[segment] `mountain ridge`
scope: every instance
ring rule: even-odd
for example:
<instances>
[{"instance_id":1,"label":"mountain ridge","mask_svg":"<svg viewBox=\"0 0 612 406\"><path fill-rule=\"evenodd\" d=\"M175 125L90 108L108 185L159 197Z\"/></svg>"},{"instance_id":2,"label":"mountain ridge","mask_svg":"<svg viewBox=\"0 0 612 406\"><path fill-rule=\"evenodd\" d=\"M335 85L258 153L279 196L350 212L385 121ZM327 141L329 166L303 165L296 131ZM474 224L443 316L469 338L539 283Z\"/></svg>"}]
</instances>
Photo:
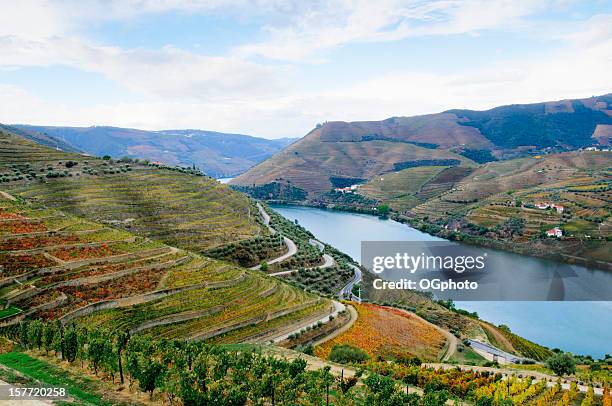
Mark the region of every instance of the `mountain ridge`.
<instances>
[{"instance_id":1,"label":"mountain ridge","mask_svg":"<svg viewBox=\"0 0 612 406\"><path fill-rule=\"evenodd\" d=\"M379 121L361 121L351 122L335 121L319 124L303 138L237 177L231 183L242 186L263 185L274 182L288 183L316 196L332 189L331 177L361 178L368 179L393 171L404 163L417 161L434 163L440 159L460 160L463 165L473 165L487 161L571 150L592 146L609 146L612 138L612 94L587 98L502 106L482 111L458 109L432 114L408 117L393 117Z\"/></svg>"},{"instance_id":2,"label":"mountain ridge","mask_svg":"<svg viewBox=\"0 0 612 406\"><path fill-rule=\"evenodd\" d=\"M154 131L108 126L70 127L41 126L17 124L12 126L20 131L40 134L40 137L52 137L70 148L99 156L108 155L114 158L127 157L146 159L171 165L196 166L209 175L217 178L235 176L267 158L295 140L290 138L270 140L249 135L192 129L174 129Z\"/></svg>"}]
</instances>

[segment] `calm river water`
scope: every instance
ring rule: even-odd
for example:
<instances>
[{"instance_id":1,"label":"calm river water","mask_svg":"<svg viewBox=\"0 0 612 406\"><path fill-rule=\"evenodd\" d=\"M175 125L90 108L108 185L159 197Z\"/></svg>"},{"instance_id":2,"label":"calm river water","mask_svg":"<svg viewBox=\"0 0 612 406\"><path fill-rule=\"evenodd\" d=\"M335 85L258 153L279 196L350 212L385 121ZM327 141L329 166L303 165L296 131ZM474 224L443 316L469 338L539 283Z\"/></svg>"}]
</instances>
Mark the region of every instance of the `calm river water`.
<instances>
[{"instance_id":1,"label":"calm river water","mask_svg":"<svg viewBox=\"0 0 612 406\"><path fill-rule=\"evenodd\" d=\"M612 353L612 302L510 302L472 301L456 303L459 307L472 311L477 311L480 317L496 324L507 324L514 332L551 348L557 347L578 354L588 354L598 358L607 353ZM392 220L384 220L374 216L306 207L296 206L272 205L271 207L292 221L297 219L300 224L309 230L319 239L360 260L361 241L431 241L439 239ZM518 261L532 269L546 271L545 267L551 265L546 261L508 253L498 253L503 260L514 263ZM612 273L594 271L593 276L597 282L612 286ZM592 273L581 267L577 272Z\"/></svg>"}]
</instances>

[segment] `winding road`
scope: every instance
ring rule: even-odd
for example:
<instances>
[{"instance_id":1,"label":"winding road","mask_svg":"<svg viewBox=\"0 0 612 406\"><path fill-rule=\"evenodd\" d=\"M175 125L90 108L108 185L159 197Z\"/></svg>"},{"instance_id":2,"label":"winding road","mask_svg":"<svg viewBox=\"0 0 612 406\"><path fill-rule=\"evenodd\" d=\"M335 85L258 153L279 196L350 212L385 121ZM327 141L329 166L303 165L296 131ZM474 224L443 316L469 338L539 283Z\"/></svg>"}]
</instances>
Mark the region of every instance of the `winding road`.
<instances>
[{"instance_id":1,"label":"winding road","mask_svg":"<svg viewBox=\"0 0 612 406\"><path fill-rule=\"evenodd\" d=\"M347 283L344 288L343 287L339 293L338 291L338 297L345 297L349 295L353 301L361 302L361 299L354 295L352 293L353 286L361 282L362 278L362 272L359 267L352 264L348 264L354 271L354 276L352 280Z\"/></svg>"},{"instance_id":2,"label":"winding road","mask_svg":"<svg viewBox=\"0 0 612 406\"><path fill-rule=\"evenodd\" d=\"M288 249L286 253L276 258L266 261L267 264L270 265L281 262L291 257L297 253L297 247L295 243L290 239L284 236L283 235L283 240ZM257 202L257 206L262 217L265 225L272 235L276 234L276 230L270 226L270 217L261 204ZM261 264L248 269L254 270L258 270L261 268Z\"/></svg>"},{"instance_id":3,"label":"winding road","mask_svg":"<svg viewBox=\"0 0 612 406\"><path fill-rule=\"evenodd\" d=\"M324 264L318 266L306 268L304 269L308 270L315 269L320 268L318 269L323 269L331 267L335 265L335 261L331 256L327 254L323 254ZM268 274L271 276L281 276L290 274L299 271L299 269L295 269L291 270L283 271L273 273Z\"/></svg>"}]
</instances>

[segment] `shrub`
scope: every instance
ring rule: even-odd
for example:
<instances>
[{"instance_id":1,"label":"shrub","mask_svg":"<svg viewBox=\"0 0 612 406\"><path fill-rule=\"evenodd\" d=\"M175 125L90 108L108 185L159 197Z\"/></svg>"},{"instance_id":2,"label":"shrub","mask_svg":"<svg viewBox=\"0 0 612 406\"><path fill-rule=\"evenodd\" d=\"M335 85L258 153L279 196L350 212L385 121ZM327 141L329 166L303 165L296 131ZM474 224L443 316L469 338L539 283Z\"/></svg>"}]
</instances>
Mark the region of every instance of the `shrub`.
<instances>
[{"instance_id":1,"label":"shrub","mask_svg":"<svg viewBox=\"0 0 612 406\"><path fill-rule=\"evenodd\" d=\"M360 363L364 362L369 359L369 355L363 350L357 347L345 344L335 345L332 349L329 355L329 360L334 362L345 363Z\"/></svg>"},{"instance_id":2,"label":"shrub","mask_svg":"<svg viewBox=\"0 0 612 406\"><path fill-rule=\"evenodd\" d=\"M554 355L547 359L546 366L554 372L558 376L568 375L572 374L576 372L576 364L574 358L571 354L567 353L563 353Z\"/></svg>"}]
</instances>

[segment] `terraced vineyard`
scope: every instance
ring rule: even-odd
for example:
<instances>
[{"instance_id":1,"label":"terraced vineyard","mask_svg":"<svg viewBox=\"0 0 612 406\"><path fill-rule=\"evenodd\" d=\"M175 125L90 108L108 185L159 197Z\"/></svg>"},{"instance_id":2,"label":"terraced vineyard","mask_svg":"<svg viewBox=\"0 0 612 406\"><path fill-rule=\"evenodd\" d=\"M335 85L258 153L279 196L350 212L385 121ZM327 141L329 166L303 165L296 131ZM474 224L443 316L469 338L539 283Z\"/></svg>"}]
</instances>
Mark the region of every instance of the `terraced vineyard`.
<instances>
[{"instance_id":1,"label":"terraced vineyard","mask_svg":"<svg viewBox=\"0 0 612 406\"><path fill-rule=\"evenodd\" d=\"M333 312L332 302L307 293L277 279L158 242L34 203L28 203L5 194L0 200L0 297L3 306L0 325L14 325L25 318L59 319L64 324L73 322L85 326L166 337L229 343L266 341L291 329L324 317Z\"/></svg>"},{"instance_id":2,"label":"terraced vineyard","mask_svg":"<svg viewBox=\"0 0 612 406\"><path fill-rule=\"evenodd\" d=\"M370 357L384 359L403 359L414 356L429 360L436 360L441 356L445 343L445 338L438 330L415 315L405 311L371 304L355 304L359 317L354 325L346 332L316 348L316 355L326 359L335 346L348 344L365 350Z\"/></svg>"},{"instance_id":3,"label":"terraced vineyard","mask_svg":"<svg viewBox=\"0 0 612 406\"><path fill-rule=\"evenodd\" d=\"M583 264L593 264L605 268L612 259L608 241L612 234L612 225L610 221L612 202L612 177L609 166L611 153L602 151L580 151L534 158L527 158L489 163L479 167L453 187L406 212L406 219L425 231L447 237L453 233L459 232L462 239L472 239L476 244L481 239L495 244L499 248L511 249L519 253L553 257ZM556 227L562 230L563 238L547 239L546 232Z\"/></svg>"},{"instance_id":4,"label":"terraced vineyard","mask_svg":"<svg viewBox=\"0 0 612 406\"><path fill-rule=\"evenodd\" d=\"M3 188L15 195L39 201L47 206L103 223L110 224L181 248L199 252L232 242L253 237L263 232L261 225L257 223L254 207L247 197L232 190L210 178L190 169L161 167L157 165L106 160L53 150L5 132L0 132L0 171ZM31 231L35 230L36 224L30 224ZM10 226L19 228L19 223Z\"/></svg>"}]
</instances>

